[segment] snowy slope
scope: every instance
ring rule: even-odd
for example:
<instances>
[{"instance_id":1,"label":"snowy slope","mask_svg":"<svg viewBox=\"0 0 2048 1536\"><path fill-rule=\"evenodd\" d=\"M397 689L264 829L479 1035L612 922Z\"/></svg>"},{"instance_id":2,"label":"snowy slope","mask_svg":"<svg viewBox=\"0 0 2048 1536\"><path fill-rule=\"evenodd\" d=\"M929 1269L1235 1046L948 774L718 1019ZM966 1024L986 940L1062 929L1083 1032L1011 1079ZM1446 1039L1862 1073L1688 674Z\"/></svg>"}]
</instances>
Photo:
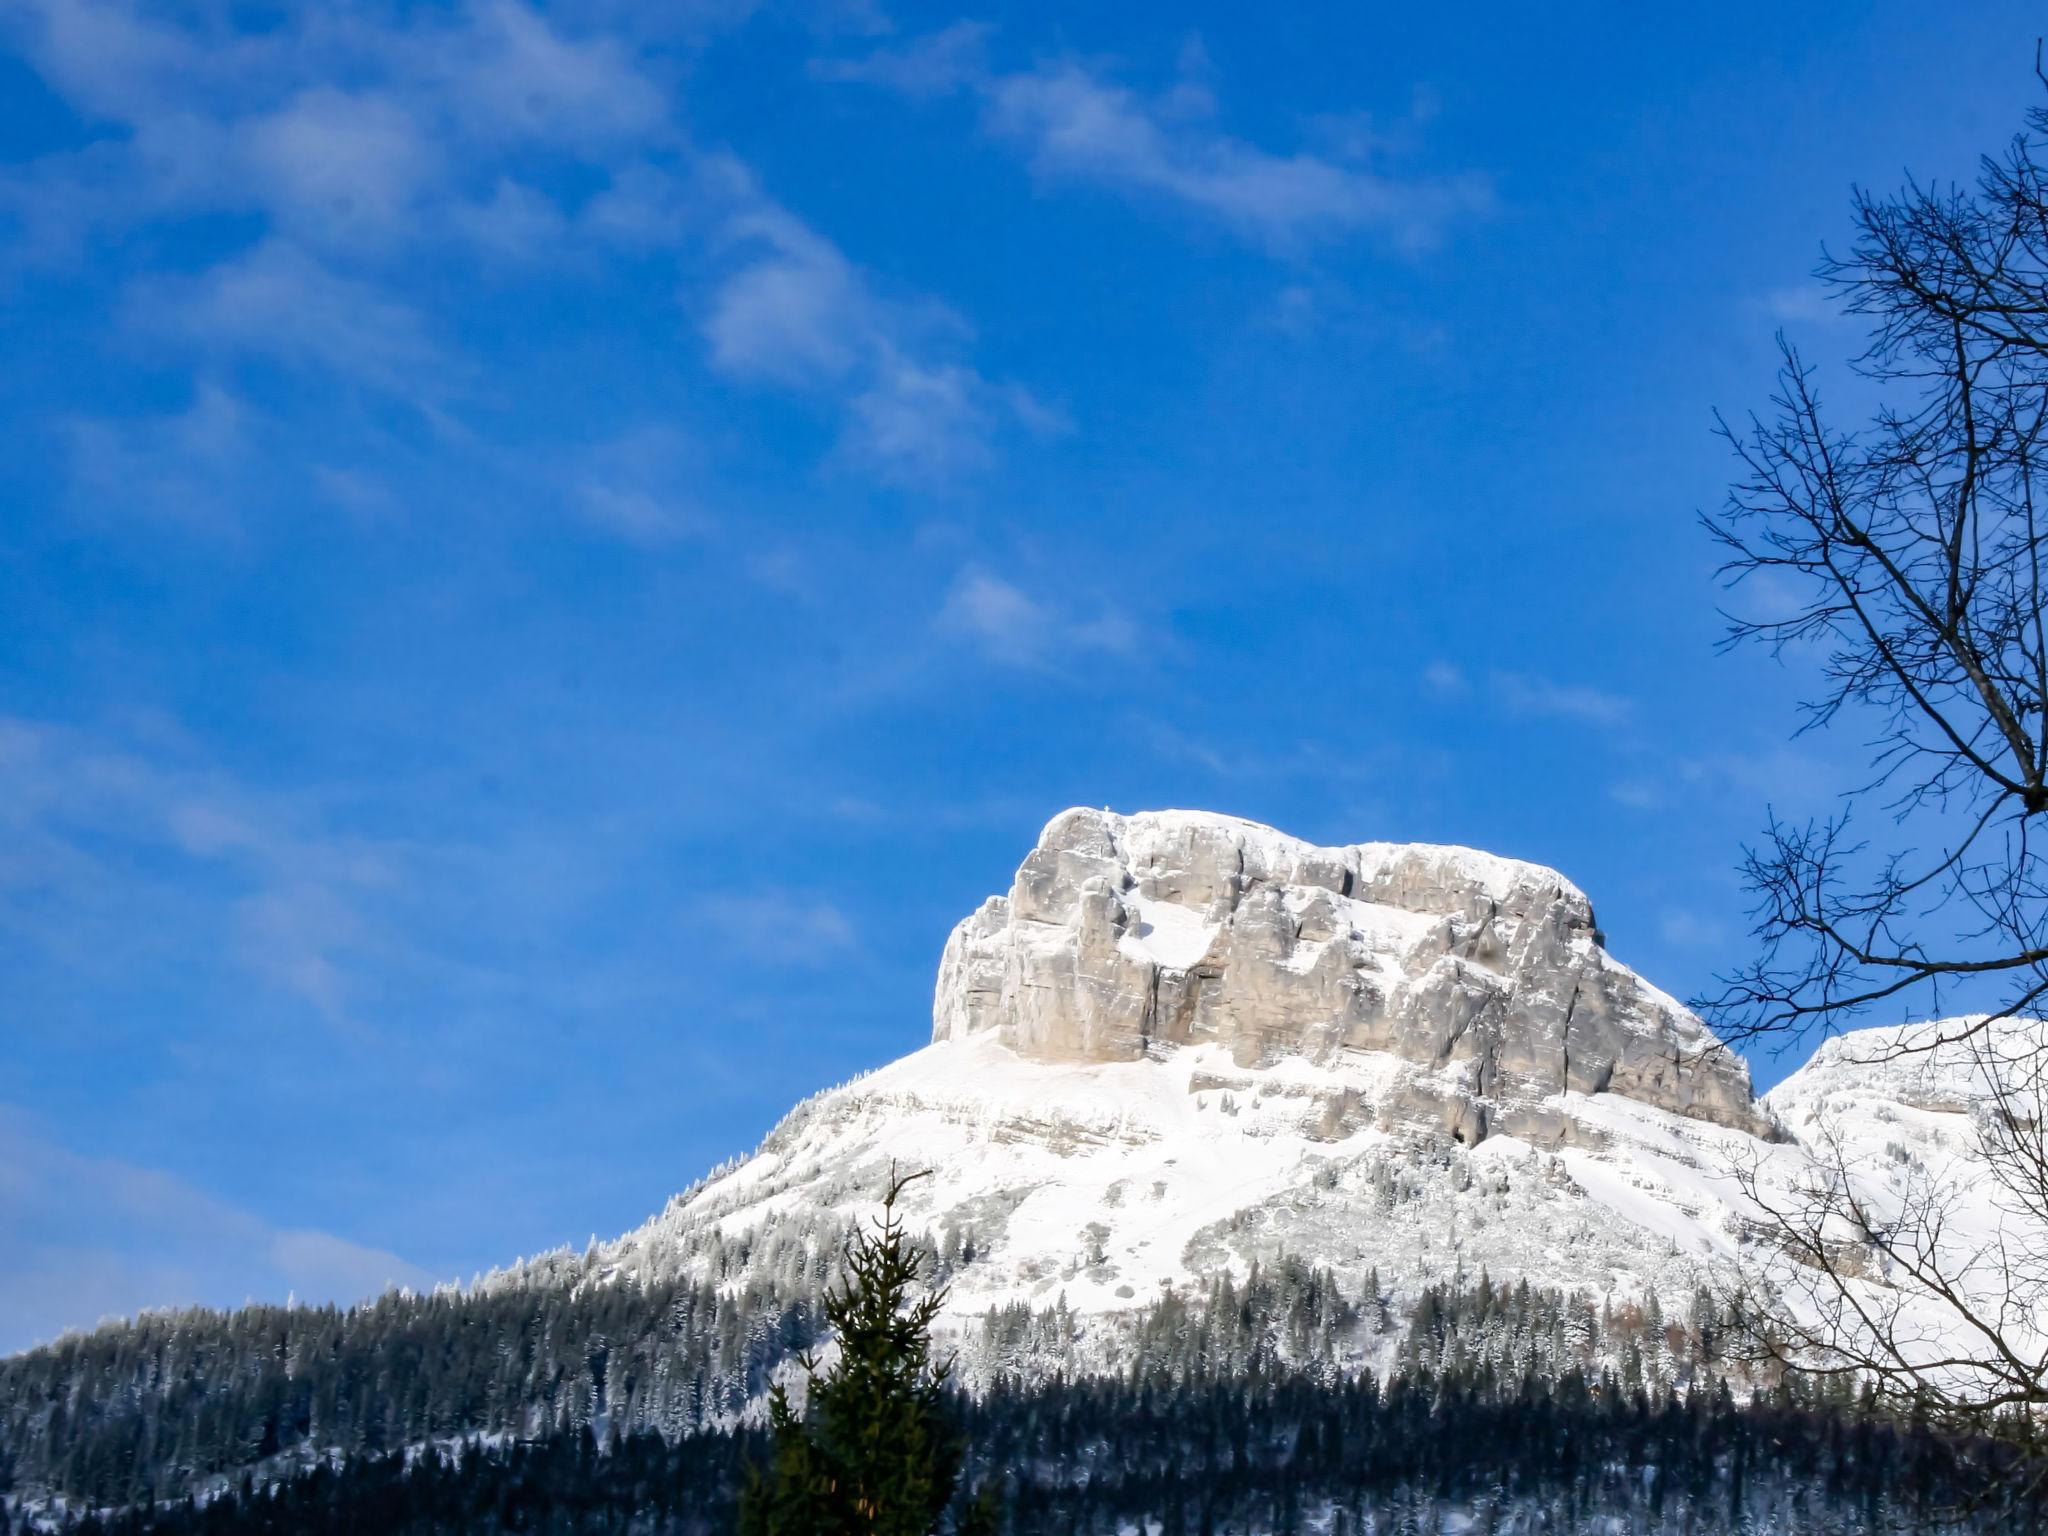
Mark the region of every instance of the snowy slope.
<instances>
[{"instance_id":1,"label":"snowy slope","mask_svg":"<svg viewBox=\"0 0 2048 1536\"><path fill-rule=\"evenodd\" d=\"M1220 1046L1181 1047L1135 1063L1061 1065L1028 1061L989 1037L933 1045L802 1106L749 1158L683 1196L652 1222L604 1248L604 1263L621 1270L656 1268L715 1233L730 1245L829 1213L844 1222L872 1215L890 1167L933 1169L905 1195L912 1224L971 1241L977 1260L956 1273L950 1305L958 1315L1019 1303L1101 1314L1150 1304L1169 1286L1187 1290L1225 1269L1241 1279L1254 1259L1301 1258L1359 1286L1373 1269L1398 1296L1435 1280L1476 1276L1625 1297L1689 1298L1710 1264L1735 1258L1751 1211L1728 1169L1751 1157L1791 1178L1802 1151L1611 1095L1563 1095L1558 1107L1600 1135L1544 1149L1505 1135L1468 1148L1445 1137L1367 1127L1330 1135L1327 1106L1333 1094L1370 1102L1419 1069L1383 1053L1359 1053L1326 1067L1288 1058L1268 1067L1237 1068Z\"/></svg>"},{"instance_id":2,"label":"snowy slope","mask_svg":"<svg viewBox=\"0 0 2048 1536\"><path fill-rule=\"evenodd\" d=\"M1723 1060L1638 1073L1632 1091L1583 1091L1571 1065L1547 1094L1534 1072L1515 1077L1515 1120L1481 1094L1458 1041L1435 1053L1401 1037L1372 1049L1283 1014L1313 1048L1272 1048L1271 1026L1249 1052L1241 1038L1168 1039L1144 1030L1099 1059L1022 1049L984 985L974 1028L942 1017L934 1044L798 1107L751 1157L720 1171L595 1257L603 1274L691 1270L735 1283L769 1271L785 1279L822 1274L846 1225L873 1215L891 1168L932 1170L906 1194L908 1219L957 1263L948 1305L957 1325L994 1308L1064 1306L1109 1357L1120 1317L1285 1255L1330 1270L1354 1290L1373 1272L1397 1302L1430 1282L1476 1276L1681 1307L1703 1286L1779 1267L1757 1200L1788 1209L1842 1136L1877 1198L1904 1188L1910 1171L1963 1183L1977 1155L1969 1069L1945 1055L1872 1064L1900 1041L1868 1031L1831 1043L1759 1105ZM1356 845L1349 869L1406 868L1404 888L1352 922L1352 943L1388 991L1443 970L1479 968L1458 928L1474 911L1513 940L1507 901L1535 888L1549 907L1526 905L1528 926L1572 900L1591 918L1583 896L1552 873L1470 852ZM1169 888L1155 861L1116 898L1124 916L1097 944L1170 977L1213 958L1227 903ZM1652 1027L1698 1051L1713 1042L1697 1019L1582 937L1563 951ZM1524 963L1525 990L1496 995L1496 1038L1526 1056L1543 1048L1542 1029L1572 1030L1575 1006L1541 1011L1558 990ZM1287 902L1323 851L1238 822L1222 829L1274 870ZM1027 860L1012 903L1040 902L1064 880L1063 912L1099 898L1066 864L1037 874ZM1980 1190L1958 1217L1960 1238L2020 1234L2014 1215ZM1053 951L1077 930L1040 916L1002 943ZM1480 1118L1412 1113L1454 1099L1528 1132L1467 1135ZM1177 824L1130 817L1112 830L1164 839ZM1208 1007L1227 1015L1231 972L1210 979ZM1702 1104L1685 1075L1712 1070L1720 1098ZM1448 918L1416 910L1418 900L1461 904ZM1258 900L1257 881L1241 879L1237 912ZM1086 969L1053 983L1086 989Z\"/></svg>"},{"instance_id":3,"label":"snowy slope","mask_svg":"<svg viewBox=\"0 0 2048 1536\"><path fill-rule=\"evenodd\" d=\"M1823 1043L1809 1063L1766 1096L1811 1161L1801 1176L1808 1183L1843 1180L1853 1187L1873 1229L1901 1233L1891 1255L1873 1252L1840 1220L1825 1225L1826 1235L1864 1258L1869 1324L1848 1329L1853 1354L1880 1330L1910 1359L1976 1361L1987 1354L1990 1342L1964 1321L1958 1309L1933 1297L1926 1276L1954 1286L1973 1311L1992 1321L2003 1344L2036 1359L2048 1354L2048 1195L2029 1171L2042 1152L2040 1117L2048 1023L1968 1017L1857 1031ZM1974 1364L1937 1371L1965 1390L1984 1391L1991 1383ZM1811 1280L1793 1268L1781 1276L1796 1299Z\"/></svg>"}]
</instances>

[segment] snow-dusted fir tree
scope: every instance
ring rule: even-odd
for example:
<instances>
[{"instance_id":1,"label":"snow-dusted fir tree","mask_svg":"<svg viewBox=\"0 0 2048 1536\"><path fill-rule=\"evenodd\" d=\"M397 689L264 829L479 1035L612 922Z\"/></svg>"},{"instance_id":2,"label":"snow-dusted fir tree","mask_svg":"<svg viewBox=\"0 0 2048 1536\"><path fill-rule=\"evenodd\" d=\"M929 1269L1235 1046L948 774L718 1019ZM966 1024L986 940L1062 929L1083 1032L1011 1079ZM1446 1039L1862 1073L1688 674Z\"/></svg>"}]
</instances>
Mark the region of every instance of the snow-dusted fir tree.
<instances>
[{"instance_id":1,"label":"snow-dusted fir tree","mask_svg":"<svg viewBox=\"0 0 2048 1536\"><path fill-rule=\"evenodd\" d=\"M944 1401L951 1360L935 1360L929 1331L945 1300L944 1287L920 1286L931 1254L908 1238L895 1206L903 1188L922 1173L898 1176L893 1171L881 1214L871 1230L857 1230L847 1244L844 1277L824 1298L824 1313L838 1350L832 1365L820 1371L816 1355L800 1357L807 1380L806 1402L800 1415L779 1384L771 1396L774 1454L768 1471L752 1469L741 1507L740 1536L926 1536L940 1529L960 1479L965 1445ZM959 1525L962 1530L988 1526L992 1505L979 1499Z\"/></svg>"}]
</instances>

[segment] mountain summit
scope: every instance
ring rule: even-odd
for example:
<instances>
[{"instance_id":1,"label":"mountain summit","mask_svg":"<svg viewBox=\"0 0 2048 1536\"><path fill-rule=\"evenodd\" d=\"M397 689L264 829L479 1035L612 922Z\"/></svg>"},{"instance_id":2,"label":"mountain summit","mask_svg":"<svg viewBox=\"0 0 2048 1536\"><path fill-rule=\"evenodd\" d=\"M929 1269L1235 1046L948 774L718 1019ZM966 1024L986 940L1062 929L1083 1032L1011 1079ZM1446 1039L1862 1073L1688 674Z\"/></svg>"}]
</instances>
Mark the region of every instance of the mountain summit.
<instances>
[{"instance_id":1,"label":"mountain summit","mask_svg":"<svg viewBox=\"0 0 2048 1536\"><path fill-rule=\"evenodd\" d=\"M1326 1130L1434 1123L1466 1145L1501 1132L1551 1144L1574 1133L1558 1095L1613 1093L1690 1117L1767 1135L1745 1068L1692 1014L1608 956L1586 895L1555 871L1456 847L1375 843L1322 848L1239 819L1178 810L1127 816L1076 808L1051 820L1004 895L992 897L953 931L940 966L932 1040L964 1041L988 1032L1023 1058L1040 1061L1132 1061L1165 1047L1220 1043L1240 1069L1296 1058L1318 1067L1369 1052L1390 1057L1388 1080L1372 1105L1348 1100Z\"/></svg>"},{"instance_id":2,"label":"mountain summit","mask_svg":"<svg viewBox=\"0 0 2048 1536\"><path fill-rule=\"evenodd\" d=\"M834 1231L866 1216L891 1164L932 1169L909 1193L907 1213L943 1251L958 1325L997 1310L1058 1308L1081 1320L1067 1365L1113 1361L1124 1317L1283 1260L1327 1271L1354 1288L1375 1277L1395 1306L1437 1282L1477 1277L1627 1299L1688 1303L1711 1271L1735 1261L1756 1221L1729 1168L1759 1169L1767 1188L1790 1189L1812 1159L1752 1092L1746 1067L1690 1012L1608 954L1586 895L1556 871L1457 847L1371 843L1322 848L1249 821L1201 812L1114 813L1076 808L1052 818L1009 885L954 928L938 970L931 1045L801 1105L748 1157L719 1171L594 1258L602 1274L740 1276L820 1263Z\"/></svg>"}]
</instances>

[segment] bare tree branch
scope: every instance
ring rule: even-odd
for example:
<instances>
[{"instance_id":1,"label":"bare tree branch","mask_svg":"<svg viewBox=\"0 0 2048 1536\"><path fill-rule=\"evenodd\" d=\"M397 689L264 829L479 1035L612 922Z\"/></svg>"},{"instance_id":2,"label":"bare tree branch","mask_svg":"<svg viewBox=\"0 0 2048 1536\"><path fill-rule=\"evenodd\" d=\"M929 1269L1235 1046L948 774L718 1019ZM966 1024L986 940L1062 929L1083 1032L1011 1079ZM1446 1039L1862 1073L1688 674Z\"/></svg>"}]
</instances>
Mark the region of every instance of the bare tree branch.
<instances>
[{"instance_id":1,"label":"bare tree branch","mask_svg":"<svg viewBox=\"0 0 2048 1536\"><path fill-rule=\"evenodd\" d=\"M1777 387L1766 413L1716 425L1740 466L1723 510L1702 520L1724 552L1727 585L1766 600L1757 613L1731 615L1727 644L1755 644L1819 676L1799 730L1823 730L1852 716L1874 723L1871 777L1822 820L1769 819L1761 842L1744 853L1759 948L1700 1005L1729 1041L1790 1041L1837 1032L1880 1004L1907 1017L1970 1016L1888 1037L1874 1058L1966 1059L1979 1086L1969 1188L1918 1171L1864 1166L1868 1151L1828 1138L1793 1194L1751 1168L1737 1176L1761 1220L1771 1280L1745 1288L1736 1305L1760 1356L1785 1370L1854 1377L1899 1413L1951 1435L1993 1438L2021 1452L2032 1485L2048 1476L2048 1033L2027 1022L2048 996L2048 877L2039 830L2048 806L2048 648L2039 485L2048 432L2048 109L2037 109L2009 146L1981 162L1975 184L1854 194L1855 241L1818 268L1842 312L1868 323L1868 346L1848 364L1879 402L1854 430L1832 420L1812 366L1782 334Z\"/></svg>"}]
</instances>

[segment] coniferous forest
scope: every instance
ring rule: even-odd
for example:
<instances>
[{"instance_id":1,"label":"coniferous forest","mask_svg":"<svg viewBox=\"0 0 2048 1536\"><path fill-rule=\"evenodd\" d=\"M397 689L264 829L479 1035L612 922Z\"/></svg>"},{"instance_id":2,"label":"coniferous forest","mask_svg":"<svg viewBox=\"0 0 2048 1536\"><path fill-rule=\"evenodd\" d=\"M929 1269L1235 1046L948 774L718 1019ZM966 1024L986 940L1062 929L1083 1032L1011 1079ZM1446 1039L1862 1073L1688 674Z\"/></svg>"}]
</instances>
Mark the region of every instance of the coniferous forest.
<instances>
[{"instance_id":1,"label":"coniferous forest","mask_svg":"<svg viewBox=\"0 0 2048 1536\"><path fill-rule=\"evenodd\" d=\"M1995 1456L1969 1457L1911 1429L1786 1394L1739 1407L1724 1390L1652 1397L1573 1374L1554 1384L1479 1370L1456 1376L1401 1378L1382 1389L1370 1376L1335 1386L1298 1378L1220 1382L1172 1394L1116 1381L1003 1388L956 1406L973 1449L969 1477L994 1481L1011 1532L1111 1532L1147 1526L1165 1536L1229 1531L1366 1533L1489 1532L1878 1532L2039 1530L2040 1506L1968 1508L2003 1475ZM94 1536L386 1532L678 1533L730 1531L745 1466L767 1452L759 1432L702 1434L671 1443L644 1431L607 1440L583 1428L538 1441L414 1455L387 1453L215 1498L80 1522Z\"/></svg>"},{"instance_id":2,"label":"coniferous forest","mask_svg":"<svg viewBox=\"0 0 2048 1536\"><path fill-rule=\"evenodd\" d=\"M1431 1287L1396 1314L1384 1295L1346 1295L1328 1274L1287 1263L1148 1309L1120 1373L1078 1370L1063 1354L1080 1330L1062 1309L989 1313L971 1347L977 1359L1014 1362L950 1396L969 1449L964 1486L992 1485L1012 1532L1211 1532L1726 1531L1907 1532L1954 1521L1964 1531L2032 1531L2048 1514L2001 1491L2017 1484L1992 1448L1956 1444L1885 1416L1844 1390L1755 1378L1723 1350L1708 1302L1682 1320L1522 1286ZM0 1362L7 1515L99 1533L390 1532L723 1532L732 1529L745 1466L766 1456L766 1437L742 1410L822 1328L817 1309L762 1288L719 1294L708 1286L615 1284L572 1290L526 1285L423 1297L396 1295L350 1310L261 1308L152 1316ZM1384 1370L1343 1366L1377 1347Z\"/></svg>"}]
</instances>

